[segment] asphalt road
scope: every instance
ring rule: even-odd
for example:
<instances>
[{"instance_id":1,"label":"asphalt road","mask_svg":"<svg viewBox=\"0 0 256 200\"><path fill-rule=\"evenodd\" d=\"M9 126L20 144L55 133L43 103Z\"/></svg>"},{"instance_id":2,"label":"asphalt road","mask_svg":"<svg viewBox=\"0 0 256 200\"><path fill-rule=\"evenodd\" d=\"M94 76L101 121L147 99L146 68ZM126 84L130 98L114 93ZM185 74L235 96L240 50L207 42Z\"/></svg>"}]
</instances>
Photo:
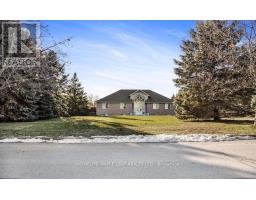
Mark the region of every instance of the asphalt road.
<instances>
[{"instance_id":1,"label":"asphalt road","mask_svg":"<svg viewBox=\"0 0 256 200\"><path fill-rule=\"evenodd\" d=\"M256 178L256 141L235 141L231 142L218 142L176 143L126 143L104 144L49 144L27 143L16 143L12 144L4 143L0 144L0 178Z\"/></svg>"}]
</instances>

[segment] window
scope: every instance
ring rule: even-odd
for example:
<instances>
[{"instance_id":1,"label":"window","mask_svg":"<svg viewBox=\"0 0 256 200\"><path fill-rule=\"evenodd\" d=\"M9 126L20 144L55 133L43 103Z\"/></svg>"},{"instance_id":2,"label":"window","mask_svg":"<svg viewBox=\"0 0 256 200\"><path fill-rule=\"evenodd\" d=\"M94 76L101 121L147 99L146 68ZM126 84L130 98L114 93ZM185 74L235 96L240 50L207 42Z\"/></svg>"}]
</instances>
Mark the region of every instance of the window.
<instances>
[{"instance_id":1,"label":"window","mask_svg":"<svg viewBox=\"0 0 256 200\"><path fill-rule=\"evenodd\" d=\"M169 104L167 103L165 103L165 109L169 109Z\"/></svg>"},{"instance_id":2,"label":"window","mask_svg":"<svg viewBox=\"0 0 256 200\"><path fill-rule=\"evenodd\" d=\"M107 109L108 107L108 103L102 103L102 109Z\"/></svg>"},{"instance_id":3,"label":"window","mask_svg":"<svg viewBox=\"0 0 256 200\"><path fill-rule=\"evenodd\" d=\"M144 101L144 99L142 95L137 95L136 99L134 100L137 101Z\"/></svg>"},{"instance_id":4,"label":"window","mask_svg":"<svg viewBox=\"0 0 256 200\"><path fill-rule=\"evenodd\" d=\"M153 103L153 109L159 109L159 104L157 103Z\"/></svg>"},{"instance_id":5,"label":"window","mask_svg":"<svg viewBox=\"0 0 256 200\"><path fill-rule=\"evenodd\" d=\"M120 103L120 109L125 109L125 105L126 107L125 103Z\"/></svg>"}]
</instances>

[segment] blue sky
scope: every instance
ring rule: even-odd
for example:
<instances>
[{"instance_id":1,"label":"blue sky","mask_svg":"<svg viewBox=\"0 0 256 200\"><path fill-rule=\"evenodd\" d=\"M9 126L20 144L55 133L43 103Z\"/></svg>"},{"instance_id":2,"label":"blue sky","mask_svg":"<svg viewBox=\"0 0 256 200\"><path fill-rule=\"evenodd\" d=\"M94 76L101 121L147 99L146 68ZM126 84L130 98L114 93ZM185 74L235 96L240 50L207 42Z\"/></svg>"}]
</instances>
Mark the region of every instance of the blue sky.
<instances>
[{"instance_id":1,"label":"blue sky","mask_svg":"<svg viewBox=\"0 0 256 200\"><path fill-rule=\"evenodd\" d=\"M188 38L188 31L195 26L195 21L42 21L42 24L47 26L49 34L47 38L47 42L60 41L68 37L73 37L69 45L61 47L62 51L67 54L66 60L71 63L67 66L67 72L71 74L77 72L79 78L84 86L87 93L97 95L103 97L119 89L150 89L169 97L178 91L172 80L175 76L173 59L178 58L181 52L179 46L182 40Z\"/></svg>"}]
</instances>

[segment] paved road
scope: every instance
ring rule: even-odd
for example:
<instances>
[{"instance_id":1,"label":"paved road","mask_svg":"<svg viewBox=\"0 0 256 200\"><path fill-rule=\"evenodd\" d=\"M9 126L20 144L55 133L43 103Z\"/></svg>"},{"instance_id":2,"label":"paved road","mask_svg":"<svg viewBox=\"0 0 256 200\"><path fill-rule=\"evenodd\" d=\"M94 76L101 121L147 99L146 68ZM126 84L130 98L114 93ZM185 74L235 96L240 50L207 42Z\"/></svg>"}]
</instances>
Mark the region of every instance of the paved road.
<instances>
[{"instance_id":1,"label":"paved road","mask_svg":"<svg viewBox=\"0 0 256 200\"><path fill-rule=\"evenodd\" d=\"M256 141L236 141L232 142L180 143L127 143L105 144L42 144L30 143L0 144L0 178L256 178Z\"/></svg>"}]
</instances>

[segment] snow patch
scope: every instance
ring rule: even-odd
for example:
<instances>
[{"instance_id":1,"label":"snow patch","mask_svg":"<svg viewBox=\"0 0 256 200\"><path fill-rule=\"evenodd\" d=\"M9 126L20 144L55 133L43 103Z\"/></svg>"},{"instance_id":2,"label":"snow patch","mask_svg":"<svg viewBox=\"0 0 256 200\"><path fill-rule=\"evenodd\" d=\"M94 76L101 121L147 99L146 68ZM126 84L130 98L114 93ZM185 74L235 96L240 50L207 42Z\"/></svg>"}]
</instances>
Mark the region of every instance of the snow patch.
<instances>
[{"instance_id":1,"label":"snow patch","mask_svg":"<svg viewBox=\"0 0 256 200\"><path fill-rule=\"evenodd\" d=\"M226 135L221 135L201 134L197 134L175 135L168 135L162 134L160 135L138 135L116 136L107 136L77 137L65 137L58 139L49 139L44 137L24 138L12 138L0 139L0 143L52 143L69 144L92 143L151 143L165 143L188 142L217 142L224 141L247 140L256 140L256 136L248 136Z\"/></svg>"}]
</instances>

